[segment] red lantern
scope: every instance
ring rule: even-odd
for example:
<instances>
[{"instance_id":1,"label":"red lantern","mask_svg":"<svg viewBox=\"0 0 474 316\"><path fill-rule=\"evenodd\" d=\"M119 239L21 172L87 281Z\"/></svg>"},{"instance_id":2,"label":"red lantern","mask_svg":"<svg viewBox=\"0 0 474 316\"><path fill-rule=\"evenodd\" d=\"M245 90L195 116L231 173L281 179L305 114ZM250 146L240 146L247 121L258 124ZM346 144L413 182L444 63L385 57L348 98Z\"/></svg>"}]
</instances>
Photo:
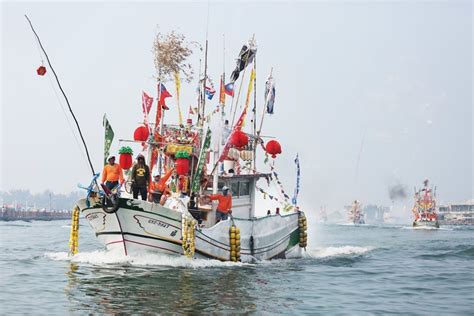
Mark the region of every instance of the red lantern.
<instances>
[{"instance_id":1,"label":"red lantern","mask_svg":"<svg viewBox=\"0 0 474 316\"><path fill-rule=\"evenodd\" d=\"M129 170L131 168L133 160L132 158L132 154L126 153L122 153L124 154L120 154L119 163L120 167L125 170Z\"/></svg>"},{"instance_id":2,"label":"red lantern","mask_svg":"<svg viewBox=\"0 0 474 316\"><path fill-rule=\"evenodd\" d=\"M266 145L266 149L265 147L267 153L272 155L272 158L276 158L276 155L282 153L281 146L278 141L274 140L270 140Z\"/></svg>"},{"instance_id":3,"label":"red lantern","mask_svg":"<svg viewBox=\"0 0 474 316\"><path fill-rule=\"evenodd\" d=\"M46 68L44 66L40 66L37 70L37 74L41 76L44 76L46 72Z\"/></svg>"},{"instance_id":4,"label":"red lantern","mask_svg":"<svg viewBox=\"0 0 474 316\"><path fill-rule=\"evenodd\" d=\"M248 136L243 132L239 130L236 131L232 133L230 140L230 144L234 145L235 147L239 148L243 147L247 145L249 141Z\"/></svg>"},{"instance_id":5,"label":"red lantern","mask_svg":"<svg viewBox=\"0 0 474 316\"><path fill-rule=\"evenodd\" d=\"M187 158L177 158L175 162L176 171L178 175L187 175L189 172L189 159Z\"/></svg>"},{"instance_id":6,"label":"red lantern","mask_svg":"<svg viewBox=\"0 0 474 316\"><path fill-rule=\"evenodd\" d=\"M141 141L143 142L147 140L149 135L149 131L147 127L143 125L136 128L136 130L134 132L134 140L137 141Z\"/></svg>"}]
</instances>

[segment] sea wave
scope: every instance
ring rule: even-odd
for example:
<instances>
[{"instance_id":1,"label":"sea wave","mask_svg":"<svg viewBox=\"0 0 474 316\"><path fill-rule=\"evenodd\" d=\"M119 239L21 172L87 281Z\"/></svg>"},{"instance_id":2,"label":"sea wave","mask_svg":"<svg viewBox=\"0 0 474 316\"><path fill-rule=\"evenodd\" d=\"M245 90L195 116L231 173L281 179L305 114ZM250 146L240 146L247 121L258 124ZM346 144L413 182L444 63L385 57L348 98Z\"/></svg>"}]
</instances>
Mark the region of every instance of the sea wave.
<instances>
[{"instance_id":1,"label":"sea wave","mask_svg":"<svg viewBox=\"0 0 474 316\"><path fill-rule=\"evenodd\" d=\"M419 255L418 258L427 259L442 259L454 257L457 258L465 258L470 259L474 258L474 246L468 245L460 245L448 251L441 251L433 253Z\"/></svg>"},{"instance_id":2,"label":"sea wave","mask_svg":"<svg viewBox=\"0 0 474 316\"><path fill-rule=\"evenodd\" d=\"M125 255L122 253L118 253L111 251L105 251L97 250L99 251L81 252L71 257L67 252L48 252L44 254L49 259L57 261L69 261L73 263L81 263L99 266L116 265L147 266L155 266L178 267L191 268L196 269L214 267L231 267L247 265L247 263L222 262L222 261L207 259L192 259L182 256L171 256L163 254L149 254Z\"/></svg>"},{"instance_id":3,"label":"sea wave","mask_svg":"<svg viewBox=\"0 0 474 316\"><path fill-rule=\"evenodd\" d=\"M308 254L313 258L322 258L341 257L345 257L349 256L350 257L359 256L367 253L375 249L374 247L370 246L366 247L352 246L344 246L340 247L332 247L313 249L308 250Z\"/></svg>"}]
</instances>

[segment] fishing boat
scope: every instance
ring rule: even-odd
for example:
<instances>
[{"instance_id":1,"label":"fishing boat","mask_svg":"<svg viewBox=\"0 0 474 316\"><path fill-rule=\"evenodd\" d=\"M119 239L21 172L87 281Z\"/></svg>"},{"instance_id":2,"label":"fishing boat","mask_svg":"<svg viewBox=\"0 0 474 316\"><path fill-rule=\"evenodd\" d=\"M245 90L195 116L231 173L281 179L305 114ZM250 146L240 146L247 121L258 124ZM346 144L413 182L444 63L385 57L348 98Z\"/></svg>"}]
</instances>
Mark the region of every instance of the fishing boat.
<instances>
[{"instance_id":1,"label":"fishing boat","mask_svg":"<svg viewBox=\"0 0 474 316\"><path fill-rule=\"evenodd\" d=\"M74 211L70 242L71 254L77 253L79 213L87 220L96 237L108 250L130 255L148 252L227 261L244 261L295 258L302 258L307 244L307 221L304 213L298 206L296 200L299 189L299 160L297 164L298 175L295 193L292 199L285 191L276 171L276 156L281 153L281 145L274 139L264 141L261 135L263 120L266 113L272 113L275 93L273 78L271 73L265 85L265 99L259 128L257 128L256 73L255 59L256 51L255 39L253 37L242 49L239 55L237 65L230 78L231 84L237 86L237 79L242 71L241 85L245 84L244 78L247 67L251 71L245 103L238 108L238 96L233 97L230 111L225 101L229 84L224 84L225 73L221 77L219 100L212 100L214 89L205 68L204 75L200 74L196 109L190 108L186 124L181 119L181 112L177 124L164 123L164 114L167 109L165 98L171 97L162 80L158 80L156 102L145 92L142 97L144 118L143 124L136 128L132 142L147 159L151 172L158 175L172 174L166 184L170 191L157 202L132 197L129 177L125 183L111 190L98 182L99 174L95 174L89 186L83 186L87 191L87 196L77 202ZM225 187L229 188L232 201L231 215L226 219L218 221L216 217L216 203L210 201L209 196L218 194ZM279 204L283 211L274 215L260 216L256 202L257 194L262 194ZM120 166L130 175L132 149L124 145L120 151ZM178 76L174 75L177 108L179 112L179 97L180 81ZM257 160L260 150L263 163L268 170L264 172L257 170ZM106 157L112 141L107 135L111 124L106 121ZM269 194L263 187L273 183L278 189L276 194ZM154 103L157 111L155 123L150 120ZM252 124L247 124L249 131L245 131L244 122L252 114ZM206 113L206 98L213 110ZM253 110L250 101L253 92ZM198 119L193 123L193 113ZM206 40L206 65L207 61L207 44Z\"/></svg>"},{"instance_id":2,"label":"fishing boat","mask_svg":"<svg viewBox=\"0 0 474 316\"><path fill-rule=\"evenodd\" d=\"M349 209L348 216L350 223L357 225L365 224L365 217L363 211L362 213L361 205L360 201L356 200L355 200Z\"/></svg>"},{"instance_id":3,"label":"fishing boat","mask_svg":"<svg viewBox=\"0 0 474 316\"><path fill-rule=\"evenodd\" d=\"M438 215L436 209L436 187L431 189L428 185L429 181L425 180L423 183L423 188L417 190L415 187L415 193L414 197L415 201L412 211L414 216L413 227L431 227L438 228L440 227L438 219Z\"/></svg>"}]
</instances>

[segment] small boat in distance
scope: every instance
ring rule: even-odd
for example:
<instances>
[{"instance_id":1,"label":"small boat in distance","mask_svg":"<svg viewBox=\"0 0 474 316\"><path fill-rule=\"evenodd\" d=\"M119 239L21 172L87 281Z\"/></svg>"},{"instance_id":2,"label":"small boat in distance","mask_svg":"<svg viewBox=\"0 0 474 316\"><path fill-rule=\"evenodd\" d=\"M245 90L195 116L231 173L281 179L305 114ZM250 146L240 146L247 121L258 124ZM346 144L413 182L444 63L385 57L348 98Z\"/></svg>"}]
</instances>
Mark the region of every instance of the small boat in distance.
<instances>
[{"instance_id":1,"label":"small boat in distance","mask_svg":"<svg viewBox=\"0 0 474 316\"><path fill-rule=\"evenodd\" d=\"M350 207L348 215L349 217L349 221L354 224L356 225L365 224L365 218L364 213L363 213L361 208L361 204L359 200L355 200L352 204L351 209Z\"/></svg>"},{"instance_id":2,"label":"small boat in distance","mask_svg":"<svg viewBox=\"0 0 474 316\"><path fill-rule=\"evenodd\" d=\"M429 180L423 181L424 187L418 190L417 191L415 187L415 202L414 206L412 210L414 216L413 227L431 227L438 228L440 227L436 210L436 186L434 189L428 187Z\"/></svg>"}]
</instances>

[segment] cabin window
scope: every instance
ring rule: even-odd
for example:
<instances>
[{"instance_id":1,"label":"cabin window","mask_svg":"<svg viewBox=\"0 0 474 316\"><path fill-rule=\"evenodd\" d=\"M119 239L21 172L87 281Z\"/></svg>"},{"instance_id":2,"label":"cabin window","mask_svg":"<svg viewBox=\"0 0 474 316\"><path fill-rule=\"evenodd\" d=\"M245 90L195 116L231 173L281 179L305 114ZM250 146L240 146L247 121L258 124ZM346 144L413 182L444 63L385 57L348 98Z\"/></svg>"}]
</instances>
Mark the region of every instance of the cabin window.
<instances>
[{"instance_id":1,"label":"cabin window","mask_svg":"<svg viewBox=\"0 0 474 316\"><path fill-rule=\"evenodd\" d=\"M231 192L232 196L238 197L239 195L239 182L234 182L232 183L231 184Z\"/></svg>"},{"instance_id":2,"label":"cabin window","mask_svg":"<svg viewBox=\"0 0 474 316\"><path fill-rule=\"evenodd\" d=\"M248 196L250 193L249 182L240 182L239 195L240 196Z\"/></svg>"}]
</instances>

